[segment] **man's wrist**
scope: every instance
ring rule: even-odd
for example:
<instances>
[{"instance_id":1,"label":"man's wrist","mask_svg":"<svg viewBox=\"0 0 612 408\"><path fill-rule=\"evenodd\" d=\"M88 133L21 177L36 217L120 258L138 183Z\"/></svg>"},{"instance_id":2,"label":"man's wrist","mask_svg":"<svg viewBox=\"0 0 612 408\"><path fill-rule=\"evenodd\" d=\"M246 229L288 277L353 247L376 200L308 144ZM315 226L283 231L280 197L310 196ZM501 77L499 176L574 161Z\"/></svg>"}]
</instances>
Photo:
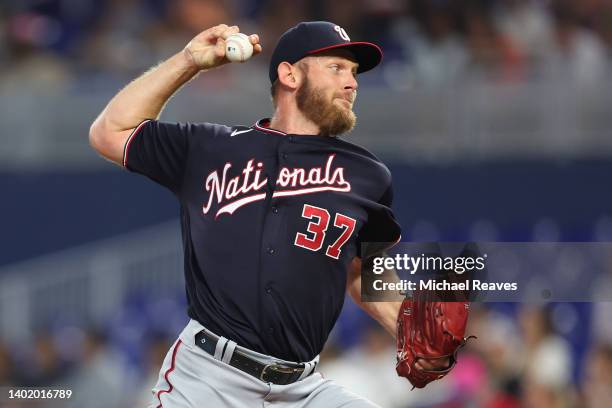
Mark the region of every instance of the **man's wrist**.
<instances>
[{"instance_id":1,"label":"man's wrist","mask_svg":"<svg viewBox=\"0 0 612 408\"><path fill-rule=\"evenodd\" d=\"M188 48L184 48L178 55L178 63L181 69L181 71L185 73L190 78L197 75L201 70L196 63L194 58Z\"/></svg>"}]
</instances>

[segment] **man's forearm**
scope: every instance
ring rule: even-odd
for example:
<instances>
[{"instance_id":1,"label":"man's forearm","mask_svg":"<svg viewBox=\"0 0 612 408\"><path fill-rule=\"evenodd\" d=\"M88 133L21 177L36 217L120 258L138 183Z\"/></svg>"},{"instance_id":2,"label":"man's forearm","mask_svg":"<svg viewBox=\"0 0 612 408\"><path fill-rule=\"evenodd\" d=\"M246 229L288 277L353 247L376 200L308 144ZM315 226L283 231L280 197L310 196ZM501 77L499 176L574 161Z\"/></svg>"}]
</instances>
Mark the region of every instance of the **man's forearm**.
<instances>
[{"instance_id":1,"label":"man's forearm","mask_svg":"<svg viewBox=\"0 0 612 408\"><path fill-rule=\"evenodd\" d=\"M186 52L181 51L133 81L112 98L105 108L93 123L90 129L89 138L91 144L101 155L118 164L123 164L123 151L125 143L132 131L145 119L156 119L159 115L167 102L176 91L198 73L199 69L190 59Z\"/></svg>"},{"instance_id":2,"label":"man's forearm","mask_svg":"<svg viewBox=\"0 0 612 408\"><path fill-rule=\"evenodd\" d=\"M401 302L392 302L388 301L380 302L362 302L357 298L354 297L353 300L374 319L389 333L395 338L397 329L397 319L401 304Z\"/></svg>"},{"instance_id":3,"label":"man's forearm","mask_svg":"<svg viewBox=\"0 0 612 408\"><path fill-rule=\"evenodd\" d=\"M361 299L361 286L362 282L361 275L361 260L355 258L350 266L347 278L347 291L355 303L363 309L367 314L378 322L395 338L396 332L397 318L402 301L398 297L398 301L363 302ZM395 274L388 274L393 279L397 278Z\"/></svg>"},{"instance_id":4,"label":"man's forearm","mask_svg":"<svg viewBox=\"0 0 612 408\"><path fill-rule=\"evenodd\" d=\"M189 56L185 51L181 51L134 80L123 89L110 101L97 120L102 121L106 130L110 132L120 132L134 128L145 119L157 118L167 102L180 87L193 78L199 71Z\"/></svg>"},{"instance_id":5,"label":"man's forearm","mask_svg":"<svg viewBox=\"0 0 612 408\"><path fill-rule=\"evenodd\" d=\"M146 119L156 119L168 101L177 90L201 71L211 69L230 62L225 56L226 38L239 32L239 27L222 24L203 31L191 40L184 49L130 83L113 98L93 123L89 133L90 144L101 155L118 164L123 164L125 144L135 128ZM262 51L258 36L254 34L249 37L255 55Z\"/></svg>"}]
</instances>

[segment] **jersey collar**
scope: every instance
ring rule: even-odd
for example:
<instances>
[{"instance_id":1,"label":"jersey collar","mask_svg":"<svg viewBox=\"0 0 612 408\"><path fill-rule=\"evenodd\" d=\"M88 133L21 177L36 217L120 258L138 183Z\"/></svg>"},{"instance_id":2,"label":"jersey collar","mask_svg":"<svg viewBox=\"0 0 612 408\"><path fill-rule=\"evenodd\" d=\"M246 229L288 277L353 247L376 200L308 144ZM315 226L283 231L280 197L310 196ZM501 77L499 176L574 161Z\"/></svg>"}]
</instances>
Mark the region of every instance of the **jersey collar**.
<instances>
[{"instance_id":1,"label":"jersey collar","mask_svg":"<svg viewBox=\"0 0 612 408\"><path fill-rule=\"evenodd\" d=\"M271 119L269 118L265 118L259 120L254 124L252 128L262 132L276 135L285 136L290 135L286 133L269 127ZM309 135L309 134L289 134L292 136L306 136L310 138L323 138L324 140L337 139L339 138L336 136Z\"/></svg>"},{"instance_id":2,"label":"jersey collar","mask_svg":"<svg viewBox=\"0 0 612 408\"><path fill-rule=\"evenodd\" d=\"M257 130L267 133L274 134L282 136L286 136L287 134L281 131L273 129L269 127L270 123L270 118L265 118L260 120L259 120L255 123L253 127Z\"/></svg>"}]
</instances>

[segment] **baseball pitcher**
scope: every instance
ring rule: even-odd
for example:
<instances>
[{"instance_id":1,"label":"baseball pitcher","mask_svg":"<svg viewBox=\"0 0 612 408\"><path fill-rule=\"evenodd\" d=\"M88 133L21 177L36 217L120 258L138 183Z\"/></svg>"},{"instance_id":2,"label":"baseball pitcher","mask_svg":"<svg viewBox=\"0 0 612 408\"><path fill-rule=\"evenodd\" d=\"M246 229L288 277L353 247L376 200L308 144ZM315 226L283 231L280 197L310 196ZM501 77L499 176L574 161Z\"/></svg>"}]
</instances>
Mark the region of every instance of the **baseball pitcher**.
<instances>
[{"instance_id":1,"label":"baseball pitcher","mask_svg":"<svg viewBox=\"0 0 612 408\"><path fill-rule=\"evenodd\" d=\"M344 29L330 22L303 22L283 33L268 64L274 110L270 118L260 119L250 127L207 123L173 123L157 120L166 103L177 90L197 75L231 62L226 54L226 38L240 32L237 26L220 25L201 32L182 50L126 86L108 104L90 128L90 143L102 156L171 190L179 201L184 251L184 269L190 321L168 352L154 388L155 407L371 407L375 405L325 378L317 371L318 356L339 315L346 292L393 336L400 329L397 371L419 387L446 374L454 362L454 351L462 340L466 315L452 316L452 305L444 308L418 307L418 301L366 303L360 301L360 242L388 242L390 246L400 240L400 228L393 215L391 173L375 155L341 137L355 126L356 118L352 110L358 87L357 76L381 63L382 51L376 44L351 41ZM444 328L432 341L438 346L426 348L431 330L421 336L425 322L454 330L451 336ZM263 51L257 34L248 36L255 56ZM454 325L445 324L452 317Z\"/></svg>"}]
</instances>

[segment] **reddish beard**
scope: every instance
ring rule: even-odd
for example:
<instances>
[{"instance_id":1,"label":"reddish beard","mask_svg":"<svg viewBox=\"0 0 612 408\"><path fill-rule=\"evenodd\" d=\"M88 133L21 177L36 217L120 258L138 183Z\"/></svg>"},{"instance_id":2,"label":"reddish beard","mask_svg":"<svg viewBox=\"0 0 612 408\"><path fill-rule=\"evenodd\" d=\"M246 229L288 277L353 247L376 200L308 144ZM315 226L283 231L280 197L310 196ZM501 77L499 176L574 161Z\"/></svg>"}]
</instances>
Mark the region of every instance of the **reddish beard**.
<instances>
[{"instance_id":1,"label":"reddish beard","mask_svg":"<svg viewBox=\"0 0 612 408\"><path fill-rule=\"evenodd\" d=\"M332 136L336 136L351 131L355 125L356 121L356 116L351 109L344 109L334 104L333 99L329 100L324 97L324 93L319 91L313 87L309 80L305 76L303 85L297 90L296 97L297 106L308 119L319 126L321 135Z\"/></svg>"}]
</instances>

